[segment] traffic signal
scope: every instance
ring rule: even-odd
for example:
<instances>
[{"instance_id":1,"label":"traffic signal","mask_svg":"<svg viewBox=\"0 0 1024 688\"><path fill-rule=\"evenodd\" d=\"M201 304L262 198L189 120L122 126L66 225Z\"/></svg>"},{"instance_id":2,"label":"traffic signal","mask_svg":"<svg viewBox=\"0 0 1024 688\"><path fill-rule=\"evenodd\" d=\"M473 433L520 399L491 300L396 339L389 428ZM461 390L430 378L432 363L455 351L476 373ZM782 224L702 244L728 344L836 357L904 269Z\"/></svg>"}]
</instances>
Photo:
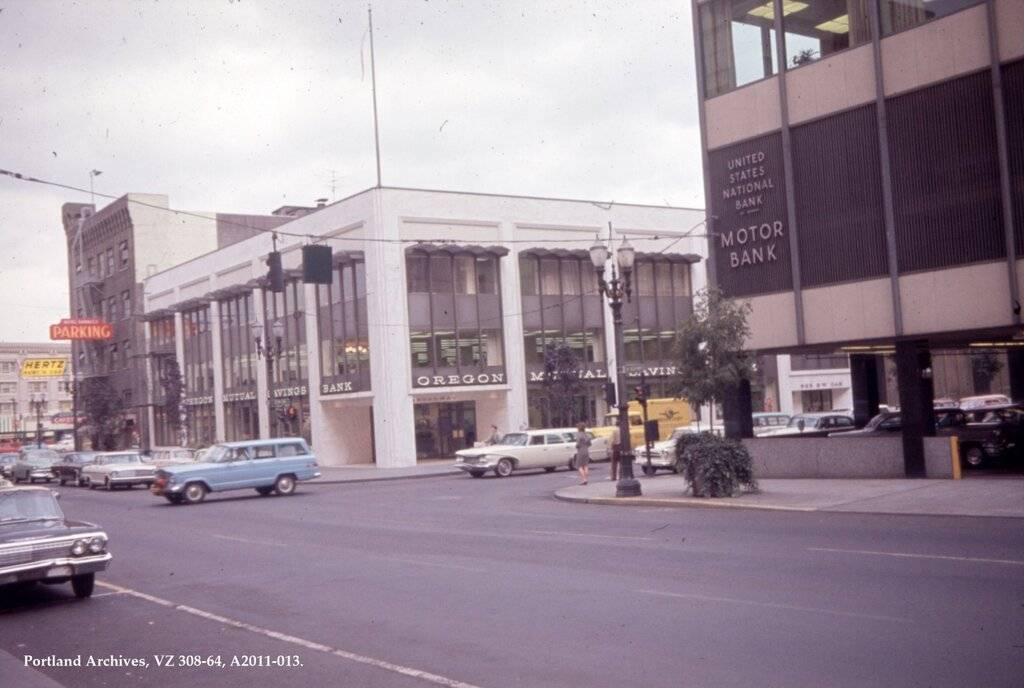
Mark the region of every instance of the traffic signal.
<instances>
[{"instance_id":1,"label":"traffic signal","mask_svg":"<svg viewBox=\"0 0 1024 688\"><path fill-rule=\"evenodd\" d=\"M637 385L634 389L634 396L637 402L638 402L642 405L646 405L647 400L648 396L648 390L647 385Z\"/></svg>"},{"instance_id":2,"label":"traffic signal","mask_svg":"<svg viewBox=\"0 0 1024 688\"><path fill-rule=\"evenodd\" d=\"M267 259L268 272L267 277L271 292L284 292L285 288L281 253L275 250L268 254Z\"/></svg>"}]
</instances>

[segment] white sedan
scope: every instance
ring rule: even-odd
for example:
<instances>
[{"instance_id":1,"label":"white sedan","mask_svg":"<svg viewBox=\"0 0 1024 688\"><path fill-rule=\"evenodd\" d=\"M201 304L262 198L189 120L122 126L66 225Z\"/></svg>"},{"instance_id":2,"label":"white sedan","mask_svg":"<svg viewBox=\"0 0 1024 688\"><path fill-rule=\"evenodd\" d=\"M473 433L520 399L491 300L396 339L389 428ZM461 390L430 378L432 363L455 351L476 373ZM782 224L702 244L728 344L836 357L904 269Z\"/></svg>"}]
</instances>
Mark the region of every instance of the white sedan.
<instances>
[{"instance_id":1,"label":"white sedan","mask_svg":"<svg viewBox=\"0 0 1024 688\"><path fill-rule=\"evenodd\" d=\"M575 453L575 430L565 429L550 429L546 430L531 430L506 434L496 443L457 451L455 466L476 478L480 478L488 471L493 471L498 477L507 477L515 471L542 468L550 473L561 466L572 470ZM607 457L607 439L592 437L590 452L591 459Z\"/></svg>"},{"instance_id":2,"label":"white sedan","mask_svg":"<svg viewBox=\"0 0 1024 688\"><path fill-rule=\"evenodd\" d=\"M90 488L102 487L109 490L116 486L124 486L129 488L134 485L151 485L155 479L156 466L145 463L137 452L108 452L97 454L94 458L92 463L84 466L81 471L81 482Z\"/></svg>"}]
</instances>

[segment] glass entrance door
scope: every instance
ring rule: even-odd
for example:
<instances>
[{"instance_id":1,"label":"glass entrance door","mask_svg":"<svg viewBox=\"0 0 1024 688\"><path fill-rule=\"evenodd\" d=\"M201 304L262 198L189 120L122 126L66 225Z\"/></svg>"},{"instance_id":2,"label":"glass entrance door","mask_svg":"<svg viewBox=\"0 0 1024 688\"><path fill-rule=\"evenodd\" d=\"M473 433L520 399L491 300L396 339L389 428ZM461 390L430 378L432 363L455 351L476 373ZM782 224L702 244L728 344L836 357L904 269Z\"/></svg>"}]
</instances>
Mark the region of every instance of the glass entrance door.
<instances>
[{"instance_id":1,"label":"glass entrance door","mask_svg":"<svg viewBox=\"0 0 1024 688\"><path fill-rule=\"evenodd\" d=\"M451 403L423 404L415 405L417 459L451 457L457 450L473 446L476 441L475 402L453 402Z\"/></svg>"}]
</instances>

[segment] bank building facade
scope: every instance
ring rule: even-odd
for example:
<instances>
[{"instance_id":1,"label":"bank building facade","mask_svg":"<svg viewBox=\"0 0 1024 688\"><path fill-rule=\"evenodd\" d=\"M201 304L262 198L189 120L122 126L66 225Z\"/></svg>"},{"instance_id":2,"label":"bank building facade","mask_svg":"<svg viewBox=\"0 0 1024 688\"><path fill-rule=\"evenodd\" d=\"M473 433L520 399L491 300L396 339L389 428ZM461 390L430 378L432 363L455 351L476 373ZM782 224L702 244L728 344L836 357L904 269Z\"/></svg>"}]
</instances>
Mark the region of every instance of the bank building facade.
<instances>
[{"instance_id":1,"label":"bank building facade","mask_svg":"<svg viewBox=\"0 0 1024 688\"><path fill-rule=\"evenodd\" d=\"M624 307L625 365L630 376L643 376L655 396L667 394L674 369L672 346L677 325L693 311L693 295L705 285L703 211L696 209L390 188L372 188L297 218L277 228L198 257L147 278L144 287L148 404L153 445L193 444L290 435L305 435L323 465L375 463L382 467L412 466L419 460L442 457L489 436L493 425L501 432L548 425L551 392L544 373L545 347L566 344L578 358L582 392L576 400L577 416L595 424L606 412L604 388L616 366L610 310L600 294L588 250L597 235L607 243L610 223L614 248L626 237L636 250L632 301ZM329 246L331 284L306 283L303 278L303 245ZM275 246L282 259L283 291L272 291L266 263Z\"/></svg>"}]
</instances>

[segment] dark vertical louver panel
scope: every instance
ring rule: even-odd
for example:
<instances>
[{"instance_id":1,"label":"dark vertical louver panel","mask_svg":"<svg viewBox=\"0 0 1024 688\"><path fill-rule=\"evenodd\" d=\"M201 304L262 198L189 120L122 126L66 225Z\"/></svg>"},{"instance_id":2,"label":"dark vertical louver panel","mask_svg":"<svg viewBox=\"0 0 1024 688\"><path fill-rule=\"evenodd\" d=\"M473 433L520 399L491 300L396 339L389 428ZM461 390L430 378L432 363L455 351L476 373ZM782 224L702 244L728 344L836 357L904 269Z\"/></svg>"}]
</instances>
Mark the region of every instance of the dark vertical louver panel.
<instances>
[{"instance_id":1,"label":"dark vertical louver panel","mask_svg":"<svg viewBox=\"0 0 1024 688\"><path fill-rule=\"evenodd\" d=\"M1003 65L1002 74L1011 185L1011 196L1013 203L1016 252L1018 258L1024 256L1024 60Z\"/></svg>"},{"instance_id":2,"label":"dark vertical louver panel","mask_svg":"<svg viewBox=\"0 0 1024 688\"><path fill-rule=\"evenodd\" d=\"M795 195L802 284L811 286L888 275L876 114L873 104L792 129Z\"/></svg>"},{"instance_id":3,"label":"dark vertical louver panel","mask_svg":"<svg viewBox=\"0 0 1024 688\"><path fill-rule=\"evenodd\" d=\"M887 103L890 150L893 179L898 265L900 273L937 268L1005 257L991 74L985 71L889 99Z\"/></svg>"},{"instance_id":4,"label":"dark vertical louver panel","mask_svg":"<svg viewBox=\"0 0 1024 688\"><path fill-rule=\"evenodd\" d=\"M783 291L792 289L792 276L789 245L790 228L787 219L781 133L775 133L709 152L709 158L712 220L710 224L712 259L716 261L718 285L727 296L743 296Z\"/></svg>"}]
</instances>

